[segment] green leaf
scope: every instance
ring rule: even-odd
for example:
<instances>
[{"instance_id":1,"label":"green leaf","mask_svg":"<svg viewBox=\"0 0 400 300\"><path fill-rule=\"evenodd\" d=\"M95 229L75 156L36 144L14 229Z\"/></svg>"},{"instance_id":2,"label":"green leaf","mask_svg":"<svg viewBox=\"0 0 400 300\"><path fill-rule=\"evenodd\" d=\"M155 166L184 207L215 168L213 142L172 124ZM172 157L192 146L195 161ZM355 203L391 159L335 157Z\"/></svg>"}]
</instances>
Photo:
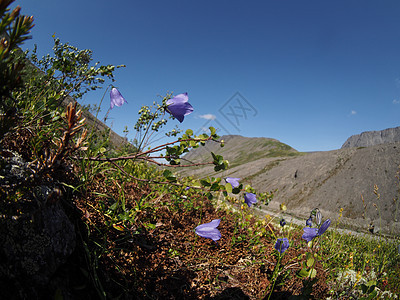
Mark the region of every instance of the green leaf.
<instances>
[{"instance_id":1,"label":"green leaf","mask_svg":"<svg viewBox=\"0 0 400 300\"><path fill-rule=\"evenodd\" d=\"M213 191L218 191L220 188L219 184L216 182L212 184L210 190Z\"/></svg>"},{"instance_id":2,"label":"green leaf","mask_svg":"<svg viewBox=\"0 0 400 300\"><path fill-rule=\"evenodd\" d=\"M225 188L228 193L232 193L232 185L230 183L226 183Z\"/></svg>"},{"instance_id":3,"label":"green leaf","mask_svg":"<svg viewBox=\"0 0 400 300\"><path fill-rule=\"evenodd\" d=\"M211 136L215 134L216 133L216 129L213 127L209 127L211 134Z\"/></svg>"},{"instance_id":4,"label":"green leaf","mask_svg":"<svg viewBox=\"0 0 400 300\"><path fill-rule=\"evenodd\" d=\"M218 165L214 167L214 171L217 172L223 169L220 165Z\"/></svg>"},{"instance_id":5,"label":"green leaf","mask_svg":"<svg viewBox=\"0 0 400 300\"><path fill-rule=\"evenodd\" d=\"M110 209L114 211L118 206L118 202L116 202L110 206Z\"/></svg>"},{"instance_id":6,"label":"green leaf","mask_svg":"<svg viewBox=\"0 0 400 300\"><path fill-rule=\"evenodd\" d=\"M164 170L163 174L165 178L169 181L174 182L178 181L177 180L176 178L170 170ZM171 164L175 163L173 162L175 161L171 161Z\"/></svg>"},{"instance_id":7,"label":"green leaf","mask_svg":"<svg viewBox=\"0 0 400 300\"><path fill-rule=\"evenodd\" d=\"M172 176L172 172L169 170L164 170L163 174L165 178L166 177L167 178Z\"/></svg>"},{"instance_id":8,"label":"green leaf","mask_svg":"<svg viewBox=\"0 0 400 300\"><path fill-rule=\"evenodd\" d=\"M180 159L174 159L170 161L170 165L179 165L180 163Z\"/></svg>"},{"instance_id":9,"label":"green leaf","mask_svg":"<svg viewBox=\"0 0 400 300\"><path fill-rule=\"evenodd\" d=\"M118 216L120 220L127 221L129 219L129 215L125 212L118 215Z\"/></svg>"},{"instance_id":10,"label":"green leaf","mask_svg":"<svg viewBox=\"0 0 400 300\"><path fill-rule=\"evenodd\" d=\"M309 277L311 278L315 278L317 273L316 271L317 270L313 268L313 270L312 268L309 272Z\"/></svg>"},{"instance_id":11,"label":"green leaf","mask_svg":"<svg viewBox=\"0 0 400 300\"><path fill-rule=\"evenodd\" d=\"M254 193L254 190L248 183L245 187L245 191L248 193Z\"/></svg>"},{"instance_id":12,"label":"green leaf","mask_svg":"<svg viewBox=\"0 0 400 300\"><path fill-rule=\"evenodd\" d=\"M217 157L212 151L211 154L213 158L214 162L217 161Z\"/></svg>"},{"instance_id":13,"label":"green leaf","mask_svg":"<svg viewBox=\"0 0 400 300\"><path fill-rule=\"evenodd\" d=\"M205 179L201 179L200 182L201 185L205 187L208 187L212 185L210 183L209 180Z\"/></svg>"},{"instance_id":14,"label":"green leaf","mask_svg":"<svg viewBox=\"0 0 400 300\"><path fill-rule=\"evenodd\" d=\"M196 181L192 181L191 186L198 187L202 186L201 185L200 182Z\"/></svg>"},{"instance_id":15,"label":"green leaf","mask_svg":"<svg viewBox=\"0 0 400 300\"><path fill-rule=\"evenodd\" d=\"M151 223L145 223L145 227L147 227L149 229L155 229L156 227L156 225Z\"/></svg>"},{"instance_id":16,"label":"green leaf","mask_svg":"<svg viewBox=\"0 0 400 300\"><path fill-rule=\"evenodd\" d=\"M189 129L187 129L186 132L187 136L192 136L193 134L193 130Z\"/></svg>"},{"instance_id":17,"label":"green leaf","mask_svg":"<svg viewBox=\"0 0 400 300\"><path fill-rule=\"evenodd\" d=\"M228 160L224 160L223 162L224 166L224 169L228 169L229 165L229 161Z\"/></svg>"},{"instance_id":18,"label":"green leaf","mask_svg":"<svg viewBox=\"0 0 400 300\"><path fill-rule=\"evenodd\" d=\"M302 268L297 274L297 276L301 278L305 278L308 277L309 273L305 268Z\"/></svg>"},{"instance_id":19,"label":"green leaf","mask_svg":"<svg viewBox=\"0 0 400 300\"><path fill-rule=\"evenodd\" d=\"M312 257L308 259L306 264L307 264L308 267L312 267L314 264L314 257L313 259Z\"/></svg>"},{"instance_id":20,"label":"green leaf","mask_svg":"<svg viewBox=\"0 0 400 300\"><path fill-rule=\"evenodd\" d=\"M243 187L243 185L241 184L237 187L232 189L232 193L235 194L239 194L241 191Z\"/></svg>"}]
</instances>

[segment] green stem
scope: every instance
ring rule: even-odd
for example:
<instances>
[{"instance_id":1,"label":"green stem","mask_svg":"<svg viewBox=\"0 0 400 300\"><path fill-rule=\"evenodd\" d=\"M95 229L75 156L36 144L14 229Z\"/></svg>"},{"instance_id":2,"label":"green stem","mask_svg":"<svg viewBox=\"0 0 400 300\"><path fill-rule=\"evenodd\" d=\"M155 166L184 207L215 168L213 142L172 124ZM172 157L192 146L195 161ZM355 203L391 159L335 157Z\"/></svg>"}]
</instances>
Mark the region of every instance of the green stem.
<instances>
[{"instance_id":1,"label":"green stem","mask_svg":"<svg viewBox=\"0 0 400 300\"><path fill-rule=\"evenodd\" d=\"M273 276L272 280L273 278L273 283L267 300L269 300L273 292L277 277L278 277L280 264L282 256L282 254L279 254L278 262L277 263L274 270Z\"/></svg>"},{"instance_id":2,"label":"green stem","mask_svg":"<svg viewBox=\"0 0 400 300\"><path fill-rule=\"evenodd\" d=\"M191 251L190 258L193 254L194 248L194 246L197 242L197 238L198 238L197 234L195 234L195 240L193 244L192 242L192 249ZM202 218L203 202L201 202L200 211L200 216L199 225L201 224Z\"/></svg>"}]
</instances>

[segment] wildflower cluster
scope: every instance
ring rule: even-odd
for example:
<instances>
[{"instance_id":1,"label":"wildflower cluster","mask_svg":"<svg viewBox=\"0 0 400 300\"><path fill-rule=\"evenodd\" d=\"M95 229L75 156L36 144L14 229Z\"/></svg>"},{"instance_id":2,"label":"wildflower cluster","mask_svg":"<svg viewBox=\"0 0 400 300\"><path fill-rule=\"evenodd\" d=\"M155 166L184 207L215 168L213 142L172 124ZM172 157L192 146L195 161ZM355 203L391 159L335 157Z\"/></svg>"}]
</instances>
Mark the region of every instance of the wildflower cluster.
<instances>
[{"instance_id":1,"label":"wildflower cluster","mask_svg":"<svg viewBox=\"0 0 400 300\"><path fill-rule=\"evenodd\" d=\"M180 145L173 146L165 145L165 147L154 147L157 151L165 149L167 154L163 157L172 165L180 164L180 155L186 152L191 147L196 148L200 142L204 146L204 141L210 138L203 135L203 140L192 136L193 132L188 129L179 141ZM163 105L157 107L157 111L163 112L167 112L174 118L181 122L183 122L185 116L191 114L194 110L192 105L188 102L189 98L187 93L183 93L169 99L164 99ZM212 192L222 190L226 197L228 193L239 194L243 189L243 185L239 182L241 178L227 177L225 180L226 184L222 186L220 178L203 179L200 182L202 186L210 190L207 194L210 199L212 196ZM199 225L195 229L195 233L199 236L217 241L221 238L221 234L217 228L220 223L221 219L217 219L208 223ZM121 106L128 103L116 87L112 87L110 94L110 109ZM257 196L253 188L247 185L244 189L244 202L249 208L253 205L257 203ZM159 117L158 113L151 114L148 108L144 109L142 107L142 112L145 111L147 116L146 119L139 120L140 124L145 124L146 134L152 122ZM223 160L222 156L212 153L214 168L217 171L227 167L227 162ZM171 171L165 170L163 173L168 182L177 182L177 179ZM212 139L216 139L215 129L210 127ZM152 153L152 150L147 150L145 159L150 161L148 154ZM185 190L190 189L190 186L186 186ZM137 154L135 158L142 158Z\"/></svg>"},{"instance_id":2,"label":"wildflower cluster","mask_svg":"<svg viewBox=\"0 0 400 300\"><path fill-rule=\"evenodd\" d=\"M303 264L302 269L298 272L298 276L305 278L311 279L315 277L317 273L315 267L316 259L316 246L317 242L313 242L315 238L320 237L324 234L329 227L331 223L331 219L327 219L321 226L322 219L322 215L318 208L311 211L310 217L306 222L306 227L303 228L304 234L303 232L302 238L307 242L311 249L311 252L307 252L305 256L306 256L306 260ZM312 226L313 220L317 227L313 228Z\"/></svg>"}]
</instances>

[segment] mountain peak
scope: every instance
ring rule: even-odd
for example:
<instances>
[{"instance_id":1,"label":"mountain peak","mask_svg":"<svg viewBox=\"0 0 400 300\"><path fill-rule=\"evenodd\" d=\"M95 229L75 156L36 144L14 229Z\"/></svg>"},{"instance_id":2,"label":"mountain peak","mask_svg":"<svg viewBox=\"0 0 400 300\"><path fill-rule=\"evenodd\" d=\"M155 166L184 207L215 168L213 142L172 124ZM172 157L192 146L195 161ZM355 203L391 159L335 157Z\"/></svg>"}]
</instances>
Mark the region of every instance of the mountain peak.
<instances>
[{"instance_id":1,"label":"mountain peak","mask_svg":"<svg viewBox=\"0 0 400 300\"><path fill-rule=\"evenodd\" d=\"M367 131L360 134L353 135L347 139L345 143L343 144L341 148L363 147L367 147L376 145L389 143L400 142L400 127L396 127L394 128L389 128L384 130L378 131Z\"/></svg>"}]
</instances>

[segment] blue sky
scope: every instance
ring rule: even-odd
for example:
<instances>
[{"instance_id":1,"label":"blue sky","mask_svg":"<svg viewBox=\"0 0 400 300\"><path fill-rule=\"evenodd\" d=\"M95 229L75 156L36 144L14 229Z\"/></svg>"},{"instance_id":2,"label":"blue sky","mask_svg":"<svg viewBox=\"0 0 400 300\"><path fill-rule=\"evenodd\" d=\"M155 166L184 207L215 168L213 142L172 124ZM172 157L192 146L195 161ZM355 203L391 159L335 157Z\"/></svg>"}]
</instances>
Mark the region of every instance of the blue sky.
<instances>
[{"instance_id":1,"label":"blue sky","mask_svg":"<svg viewBox=\"0 0 400 300\"><path fill-rule=\"evenodd\" d=\"M250 137L268 137L277 139L301 151L321 151L339 149L349 136L363 132L400 126L400 1L343 0L327 1L306 0L268 1L206 0L202 1L174 0L169 1L91 0L82 1L38 0L18 0L13 4L22 6L22 14L35 16L35 26L32 31L33 39L22 46L31 50L36 43L41 56L50 52L53 44L52 35L81 49L92 49L95 60L105 64L125 64L126 68L116 70L115 84L129 103L120 108L113 108L106 123L121 135L125 125L130 131L128 138L135 138L134 127L140 105L149 105L167 92L179 93L188 92L189 100L195 110L181 125L177 120L169 121L184 130L190 128L199 133L205 125L220 128L220 134L238 134ZM98 104L105 90L88 94L83 100L84 104ZM99 116L104 116L109 106L108 95Z\"/></svg>"}]
</instances>

